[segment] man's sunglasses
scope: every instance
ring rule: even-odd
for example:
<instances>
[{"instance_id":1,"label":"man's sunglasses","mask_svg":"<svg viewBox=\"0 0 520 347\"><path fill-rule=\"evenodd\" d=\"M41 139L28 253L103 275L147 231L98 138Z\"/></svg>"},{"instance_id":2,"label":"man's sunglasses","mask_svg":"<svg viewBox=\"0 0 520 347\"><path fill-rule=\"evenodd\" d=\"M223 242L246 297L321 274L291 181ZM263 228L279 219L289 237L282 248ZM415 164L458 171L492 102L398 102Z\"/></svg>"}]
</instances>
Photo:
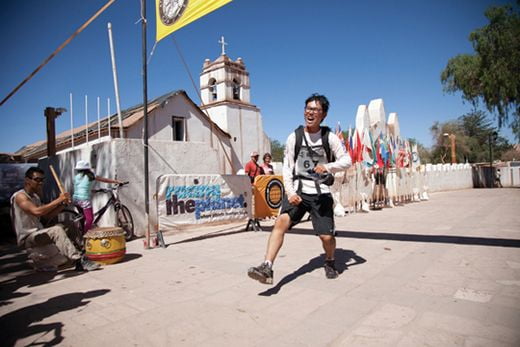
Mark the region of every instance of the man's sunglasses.
<instances>
[{"instance_id":1,"label":"man's sunglasses","mask_svg":"<svg viewBox=\"0 0 520 347\"><path fill-rule=\"evenodd\" d=\"M44 182L45 178L46 177L31 177L30 179L36 182L40 183Z\"/></svg>"}]
</instances>

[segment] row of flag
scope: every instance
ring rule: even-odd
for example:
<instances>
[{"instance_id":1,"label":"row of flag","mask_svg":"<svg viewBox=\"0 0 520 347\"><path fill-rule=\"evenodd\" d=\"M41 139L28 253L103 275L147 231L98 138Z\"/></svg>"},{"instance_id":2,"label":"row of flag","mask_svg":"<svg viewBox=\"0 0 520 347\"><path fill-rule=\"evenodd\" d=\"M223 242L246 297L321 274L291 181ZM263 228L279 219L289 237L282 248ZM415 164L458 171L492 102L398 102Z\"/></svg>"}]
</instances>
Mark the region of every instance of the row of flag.
<instances>
[{"instance_id":1,"label":"row of flag","mask_svg":"<svg viewBox=\"0 0 520 347\"><path fill-rule=\"evenodd\" d=\"M399 138L394 138L389 135L385 136L381 135L374 139L368 128L361 131L349 127L348 133L345 136L338 121L335 132L350 156L353 164L358 163L367 168L377 167L381 168L385 167L389 168L392 167L401 168L410 167L415 168L420 165L420 159L418 153L416 144L410 145L409 141Z\"/></svg>"}]
</instances>

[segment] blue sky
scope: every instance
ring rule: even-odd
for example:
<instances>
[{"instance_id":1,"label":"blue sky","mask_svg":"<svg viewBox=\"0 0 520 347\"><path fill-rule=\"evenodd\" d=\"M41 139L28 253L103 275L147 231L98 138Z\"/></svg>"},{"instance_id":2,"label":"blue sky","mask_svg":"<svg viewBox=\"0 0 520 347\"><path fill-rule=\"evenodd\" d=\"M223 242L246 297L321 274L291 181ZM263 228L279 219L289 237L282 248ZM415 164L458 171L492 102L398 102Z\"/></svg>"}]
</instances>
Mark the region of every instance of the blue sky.
<instances>
[{"instance_id":1,"label":"blue sky","mask_svg":"<svg viewBox=\"0 0 520 347\"><path fill-rule=\"evenodd\" d=\"M339 121L345 131L349 125L354 126L357 107L377 98L383 98L387 117L390 112L398 112L402 136L415 138L428 147L433 143L429 129L433 122L455 119L471 110L459 95L444 95L439 77L449 58L459 54L473 52L468 36L471 31L486 24L485 9L492 4L502 5L508 1L450 0L357 0L332 0L322 1L300 0L234 0L233 2L174 33L197 87L204 58L215 59L220 55L219 37L223 35L228 44L225 51L231 59L242 57L250 74L251 84L251 101L261 109L266 133L271 138L284 142L288 134L302 122L304 99L313 92L325 94L332 104L325 124L334 127ZM97 119L96 97L101 97L101 117L107 114L107 98L111 99L112 114L116 111L107 29L107 22L112 23L122 109L142 103L141 48L140 0L118 0L67 46L0 108L0 152L13 152L26 145L46 138L43 110L48 106L69 108L69 93L73 93L74 126L85 124L84 96L88 94L88 115L90 122ZM0 42L3 49L0 68L0 96L1 100L104 4L106 0L27 0L23 1L3 0L0 15ZM198 104L199 100L172 40L169 36L158 44L148 66L148 95L150 99L182 88ZM155 21L154 0L147 0L148 34L148 55L155 41ZM58 118L56 125L58 133L70 128L70 112ZM513 142L510 130L502 130L501 134Z\"/></svg>"}]
</instances>

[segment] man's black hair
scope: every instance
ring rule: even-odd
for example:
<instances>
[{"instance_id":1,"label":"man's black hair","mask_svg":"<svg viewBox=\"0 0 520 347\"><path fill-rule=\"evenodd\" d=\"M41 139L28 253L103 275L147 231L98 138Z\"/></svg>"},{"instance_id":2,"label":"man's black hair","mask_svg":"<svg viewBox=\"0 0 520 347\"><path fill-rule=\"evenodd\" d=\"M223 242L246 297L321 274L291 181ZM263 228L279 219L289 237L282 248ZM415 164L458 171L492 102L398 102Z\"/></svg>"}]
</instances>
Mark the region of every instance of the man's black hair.
<instances>
[{"instance_id":1,"label":"man's black hair","mask_svg":"<svg viewBox=\"0 0 520 347\"><path fill-rule=\"evenodd\" d=\"M35 173L36 172L41 174L44 175L44 171L38 167L30 167L25 173L25 177L28 178L33 178L33 173Z\"/></svg>"},{"instance_id":2,"label":"man's black hair","mask_svg":"<svg viewBox=\"0 0 520 347\"><path fill-rule=\"evenodd\" d=\"M305 106L307 106L309 102L314 101L319 102L322 108L324 114L325 112L325 115L328 111L329 107L329 102L327 98L323 95L321 95L317 93L313 93L312 95L307 98L305 102Z\"/></svg>"}]
</instances>

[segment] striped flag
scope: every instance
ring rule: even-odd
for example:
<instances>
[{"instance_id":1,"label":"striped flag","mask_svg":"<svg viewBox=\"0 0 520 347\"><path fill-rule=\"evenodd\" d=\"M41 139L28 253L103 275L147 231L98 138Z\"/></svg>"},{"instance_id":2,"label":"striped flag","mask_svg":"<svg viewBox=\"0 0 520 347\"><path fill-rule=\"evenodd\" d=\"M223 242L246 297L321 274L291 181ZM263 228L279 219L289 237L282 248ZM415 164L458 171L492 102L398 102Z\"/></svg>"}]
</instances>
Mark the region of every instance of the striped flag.
<instances>
[{"instance_id":1,"label":"striped flag","mask_svg":"<svg viewBox=\"0 0 520 347\"><path fill-rule=\"evenodd\" d=\"M363 136L363 143L362 158L363 164L367 167L372 167L375 161L373 141L372 140L371 135L368 129L365 129Z\"/></svg>"},{"instance_id":2,"label":"striped flag","mask_svg":"<svg viewBox=\"0 0 520 347\"><path fill-rule=\"evenodd\" d=\"M346 150L345 140L343 134L341 130L340 122L338 121L335 131L336 136L339 138L343 148L346 152Z\"/></svg>"}]
</instances>

